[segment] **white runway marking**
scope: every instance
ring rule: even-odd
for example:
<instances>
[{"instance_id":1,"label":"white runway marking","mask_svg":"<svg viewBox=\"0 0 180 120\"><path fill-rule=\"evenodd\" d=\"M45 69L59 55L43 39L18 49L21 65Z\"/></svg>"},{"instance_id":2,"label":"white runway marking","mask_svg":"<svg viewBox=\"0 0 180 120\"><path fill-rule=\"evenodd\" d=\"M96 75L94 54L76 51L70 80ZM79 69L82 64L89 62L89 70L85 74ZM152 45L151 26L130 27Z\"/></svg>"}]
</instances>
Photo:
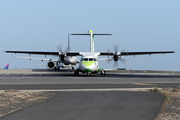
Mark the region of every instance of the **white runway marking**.
<instances>
[{"instance_id":1,"label":"white runway marking","mask_svg":"<svg viewBox=\"0 0 180 120\"><path fill-rule=\"evenodd\" d=\"M70 92L75 91L148 91L152 89L155 89L153 88L106 88L104 89L48 89L34 90L17 90L18 93L18 91L21 92L65 92L72 91ZM0 92L4 92L4 90L0 90ZM163 88L158 88L160 90Z\"/></svg>"}]
</instances>

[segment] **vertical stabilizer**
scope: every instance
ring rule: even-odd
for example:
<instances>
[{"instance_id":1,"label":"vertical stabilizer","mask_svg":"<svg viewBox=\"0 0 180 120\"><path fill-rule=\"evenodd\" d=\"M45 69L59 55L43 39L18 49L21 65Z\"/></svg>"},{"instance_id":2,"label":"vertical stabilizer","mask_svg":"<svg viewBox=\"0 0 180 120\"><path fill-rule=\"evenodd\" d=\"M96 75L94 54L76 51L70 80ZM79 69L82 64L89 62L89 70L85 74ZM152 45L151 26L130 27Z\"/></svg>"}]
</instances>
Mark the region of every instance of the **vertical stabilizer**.
<instances>
[{"instance_id":1,"label":"vertical stabilizer","mask_svg":"<svg viewBox=\"0 0 180 120\"><path fill-rule=\"evenodd\" d=\"M9 64L8 64L3 68L5 69L9 69Z\"/></svg>"},{"instance_id":2,"label":"vertical stabilizer","mask_svg":"<svg viewBox=\"0 0 180 120\"><path fill-rule=\"evenodd\" d=\"M90 48L91 52L94 52L94 39L93 30L89 30L88 33L90 33Z\"/></svg>"},{"instance_id":3,"label":"vertical stabilizer","mask_svg":"<svg viewBox=\"0 0 180 120\"><path fill-rule=\"evenodd\" d=\"M70 51L70 43L69 32L68 35L68 51Z\"/></svg>"},{"instance_id":4,"label":"vertical stabilizer","mask_svg":"<svg viewBox=\"0 0 180 120\"><path fill-rule=\"evenodd\" d=\"M96 51L94 49L94 36L97 35L113 35L111 34L95 34L94 35L93 30L89 30L88 33L84 34L70 34L73 35L88 35L89 36L90 34L90 51L92 52Z\"/></svg>"}]
</instances>

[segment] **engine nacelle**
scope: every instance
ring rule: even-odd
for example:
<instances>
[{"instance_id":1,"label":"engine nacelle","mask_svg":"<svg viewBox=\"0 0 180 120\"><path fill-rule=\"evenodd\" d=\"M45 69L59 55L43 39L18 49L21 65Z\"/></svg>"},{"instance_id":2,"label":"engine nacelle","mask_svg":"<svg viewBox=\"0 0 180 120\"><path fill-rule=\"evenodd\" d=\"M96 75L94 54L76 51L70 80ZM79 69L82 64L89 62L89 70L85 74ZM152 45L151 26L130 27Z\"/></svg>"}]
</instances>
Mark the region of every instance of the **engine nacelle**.
<instances>
[{"instance_id":1,"label":"engine nacelle","mask_svg":"<svg viewBox=\"0 0 180 120\"><path fill-rule=\"evenodd\" d=\"M114 55L113 59L115 60L113 61L118 61L119 58L118 55Z\"/></svg>"},{"instance_id":2,"label":"engine nacelle","mask_svg":"<svg viewBox=\"0 0 180 120\"><path fill-rule=\"evenodd\" d=\"M50 69L54 69L56 65L55 64L54 62L50 61L47 63L47 68Z\"/></svg>"},{"instance_id":3,"label":"engine nacelle","mask_svg":"<svg viewBox=\"0 0 180 120\"><path fill-rule=\"evenodd\" d=\"M60 57L60 58L63 62L66 58L66 55L64 54L63 53Z\"/></svg>"}]
</instances>

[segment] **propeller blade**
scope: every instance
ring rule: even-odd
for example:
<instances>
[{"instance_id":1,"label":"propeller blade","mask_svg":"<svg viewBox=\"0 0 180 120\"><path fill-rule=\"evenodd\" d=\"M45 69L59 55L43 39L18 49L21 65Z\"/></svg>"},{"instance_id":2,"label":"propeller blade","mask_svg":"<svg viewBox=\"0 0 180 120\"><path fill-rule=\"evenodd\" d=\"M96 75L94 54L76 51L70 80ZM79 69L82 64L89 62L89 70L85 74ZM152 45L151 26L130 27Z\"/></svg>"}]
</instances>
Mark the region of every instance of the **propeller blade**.
<instances>
[{"instance_id":1,"label":"propeller blade","mask_svg":"<svg viewBox=\"0 0 180 120\"><path fill-rule=\"evenodd\" d=\"M65 52L66 54L68 51L68 47L66 47Z\"/></svg>"},{"instance_id":2,"label":"propeller blade","mask_svg":"<svg viewBox=\"0 0 180 120\"><path fill-rule=\"evenodd\" d=\"M62 45L58 45L57 48L58 51L61 52L62 52Z\"/></svg>"},{"instance_id":3,"label":"propeller blade","mask_svg":"<svg viewBox=\"0 0 180 120\"><path fill-rule=\"evenodd\" d=\"M115 61L113 67L114 69L118 68L118 61Z\"/></svg>"},{"instance_id":4,"label":"propeller blade","mask_svg":"<svg viewBox=\"0 0 180 120\"><path fill-rule=\"evenodd\" d=\"M114 59L110 58L106 60L105 59L106 64L108 64Z\"/></svg>"},{"instance_id":5,"label":"propeller blade","mask_svg":"<svg viewBox=\"0 0 180 120\"><path fill-rule=\"evenodd\" d=\"M120 59L120 60L123 64L124 66L127 62L127 60L123 58Z\"/></svg>"},{"instance_id":6,"label":"propeller blade","mask_svg":"<svg viewBox=\"0 0 180 120\"><path fill-rule=\"evenodd\" d=\"M117 54L119 47L119 45L114 45L114 50L116 54Z\"/></svg>"},{"instance_id":7,"label":"propeller blade","mask_svg":"<svg viewBox=\"0 0 180 120\"><path fill-rule=\"evenodd\" d=\"M107 47L106 52L110 53L112 51L108 48Z\"/></svg>"}]
</instances>

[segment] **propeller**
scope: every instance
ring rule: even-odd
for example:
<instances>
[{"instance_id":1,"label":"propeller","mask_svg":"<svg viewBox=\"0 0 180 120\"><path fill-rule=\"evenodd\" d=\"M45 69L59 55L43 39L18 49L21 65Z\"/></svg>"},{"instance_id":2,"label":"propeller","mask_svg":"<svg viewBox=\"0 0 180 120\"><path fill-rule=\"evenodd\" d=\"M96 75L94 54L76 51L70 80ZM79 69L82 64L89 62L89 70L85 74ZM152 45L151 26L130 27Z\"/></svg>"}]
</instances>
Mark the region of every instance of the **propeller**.
<instances>
[{"instance_id":1,"label":"propeller","mask_svg":"<svg viewBox=\"0 0 180 120\"><path fill-rule=\"evenodd\" d=\"M108 57L110 56L107 57L110 59L105 60L106 64L109 64L112 60L113 59ZM107 53L110 53L111 51L108 47L106 50Z\"/></svg>"},{"instance_id":2,"label":"propeller","mask_svg":"<svg viewBox=\"0 0 180 120\"><path fill-rule=\"evenodd\" d=\"M64 61L66 57L66 53L68 52L68 48L67 47L63 53L62 46L63 45L58 45L57 48L58 51L61 52L61 55L59 56L62 61Z\"/></svg>"},{"instance_id":3,"label":"propeller","mask_svg":"<svg viewBox=\"0 0 180 120\"><path fill-rule=\"evenodd\" d=\"M62 45L58 45L57 48L58 51L61 52L62 52Z\"/></svg>"},{"instance_id":4,"label":"propeller","mask_svg":"<svg viewBox=\"0 0 180 120\"><path fill-rule=\"evenodd\" d=\"M114 61L113 67L114 69L117 68L119 65L118 60L120 60L123 64L124 66L127 62L126 59L125 59L120 56L119 58L118 53L119 45L114 45L114 56L111 58L110 58L107 60L106 61L107 64L111 62L113 59ZM108 49L107 47L106 52L110 52L109 53L111 52L109 48Z\"/></svg>"}]
</instances>

